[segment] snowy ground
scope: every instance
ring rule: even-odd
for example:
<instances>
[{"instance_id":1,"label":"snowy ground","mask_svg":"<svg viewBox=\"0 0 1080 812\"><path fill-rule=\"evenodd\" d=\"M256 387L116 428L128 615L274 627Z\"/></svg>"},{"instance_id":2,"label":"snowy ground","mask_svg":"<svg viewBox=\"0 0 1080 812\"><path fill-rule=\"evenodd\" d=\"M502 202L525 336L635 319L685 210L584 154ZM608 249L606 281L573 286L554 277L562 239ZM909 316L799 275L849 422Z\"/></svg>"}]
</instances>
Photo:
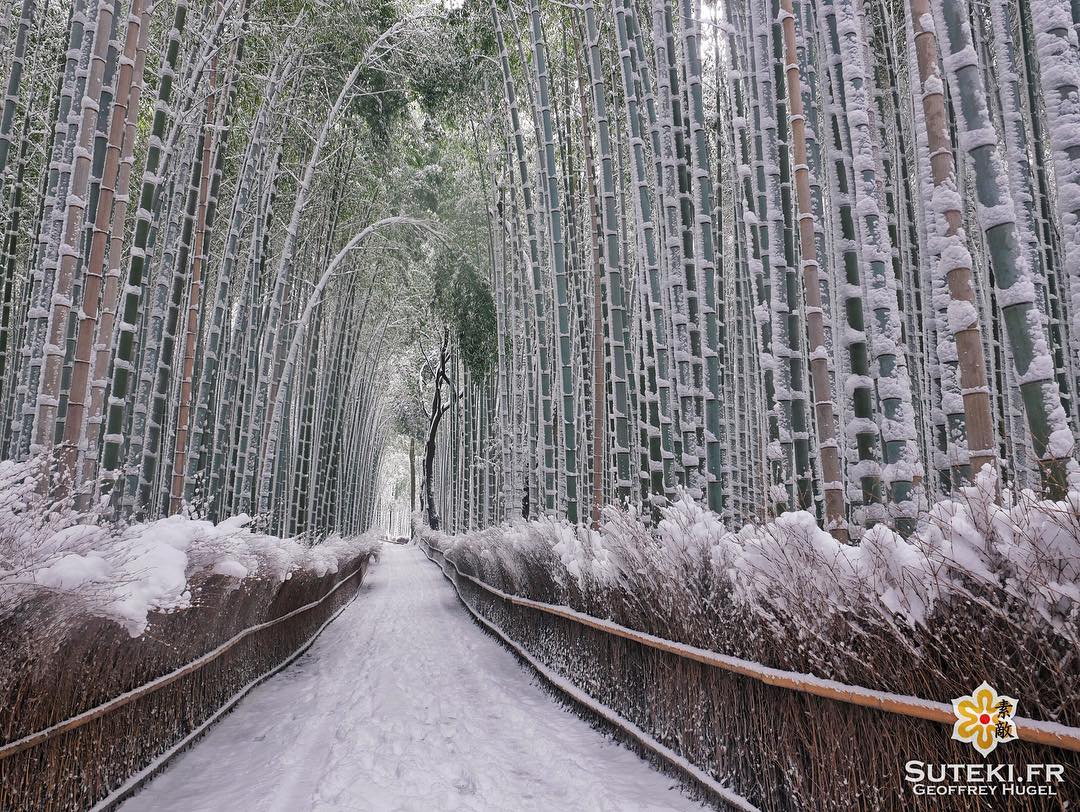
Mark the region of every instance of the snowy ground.
<instances>
[{"instance_id":1,"label":"snowy ground","mask_svg":"<svg viewBox=\"0 0 1080 812\"><path fill-rule=\"evenodd\" d=\"M699 810L703 808L681 795L674 782L552 701L508 652L482 632L458 603L451 586L415 546L383 545L381 562L372 569L360 595L297 662L253 692L209 734L121 809L125 812L218 812L222 810L256 810L260 812L323 812L476 810L486 812Z\"/></svg>"}]
</instances>

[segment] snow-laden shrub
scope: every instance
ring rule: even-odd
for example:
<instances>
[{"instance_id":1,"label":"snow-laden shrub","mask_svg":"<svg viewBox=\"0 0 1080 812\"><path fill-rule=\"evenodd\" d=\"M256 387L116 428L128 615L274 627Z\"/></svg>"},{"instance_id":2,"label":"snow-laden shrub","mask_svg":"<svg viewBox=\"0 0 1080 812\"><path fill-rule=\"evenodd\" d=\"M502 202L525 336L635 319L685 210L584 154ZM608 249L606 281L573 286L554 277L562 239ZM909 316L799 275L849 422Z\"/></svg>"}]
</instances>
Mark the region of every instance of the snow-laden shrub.
<instances>
[{"instance_id":1,"label":"snow-laden shrub","mask_svg":"<svg viewBox=\"0 0 1080 812\"><path fill-rule=\"evenodd\" d=\"M1029 491L1000 493L995 476L984 472L971 487L929 508L913 537L905 539L882 524L864 532L857 544L843 544L818 527L812 514L792 511L766 523L733 529L686 496L661 511L661 519L651 529L637 513L607 509L599 533L546 518L452 536L419 530L456 565L511 593L573 607L649 633L790 670L931 698L947 698L977 675L999 678L1028 695L1027 711L1060 721L1080 683L1080 491L1059 502L1041 500ZM1061 680L1046 680L1045 663L1055 663Z\"/></svg>"},{"instance_id":2,"label":"snow-laden shrub","mask_svg":"<svg viewBox=\"0 0 1080 812\"><path fill-rule=\"evenodd\" d=\"M253 532L251 518L243 515L215 523L178 516L124 526L107 523L87 524L68 502L52 503L37 488L38 463L17 463L0 461L0 619L44 592L62 596L68 611L102 616L120 623L133 637L144 633L149 613L189 608L192 600L191 580L198 575L221 575L231 579L260 578L282 583L300 570L320 578L379 546L373 535L344 539L336 535L317 545Z\"/></svg>"},{"instance_id":3,"label":"snow-laden shrub","mask_svg":"<svg viewBox=\"0 0 1080 812\"><path fill-rule=\"evenodd\" d=\"M1065 631L1075 630L1080 618L1080 491L1072 490L1059 502L1041 500L1031 489L1013 493L1005 491L1000 503L995 499L996 481L988 474L979 476L976 485L964 489L961 500L938 503L931 511L929 519L916 540L927 545L944 560L952 571L971 579L1000 586L1011 598L1031 608L1041 620Z\"/></svg>"}]
</instances>

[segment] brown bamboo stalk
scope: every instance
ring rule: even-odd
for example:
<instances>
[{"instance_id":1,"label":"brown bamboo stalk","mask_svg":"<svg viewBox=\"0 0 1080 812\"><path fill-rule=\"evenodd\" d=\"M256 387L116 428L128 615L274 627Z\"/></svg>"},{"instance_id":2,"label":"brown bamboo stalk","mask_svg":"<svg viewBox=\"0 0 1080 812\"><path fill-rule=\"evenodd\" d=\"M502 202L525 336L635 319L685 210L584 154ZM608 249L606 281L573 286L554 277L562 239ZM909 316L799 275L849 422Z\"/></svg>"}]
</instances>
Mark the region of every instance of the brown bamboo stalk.
<instances>
[{"instance_id":1,"label":"brown bamboo stalk","mask_svg":"<svg viewBox=\"0 0 1080 812\"><path fill-rule=\"evenodd\" d=\"M934 28L926 30L921 22L931 14L929 0L910 0L914 37L931 164L932 177L936 198L943 203L939 216L944 217L946 246L950 243L962 250L950 252L939 260L947 263L946 276L950 299L961 304L959 308L950 307L950 322L958 314L967 315L960 328L946 327L953 332L958 354L961 389L972 475L977 474L986 464L996 471L996 459L992 409L979 318L979 304L976 298L970 256L963 224L963 216L944 96L944 79L939 70L939 46Z\"/></svg>"},{"instance_id":2,"label":"brown bamboo stalk","mask_svg":"<svg viewBox=\"0 0 1080 812\"><path fill-rule=\"evenodd\" d=\"M90 372L90 394L81 439L83 458L79 480L84 486L92 480L97 471L99 432L104 412L105 395L120 288L120 268L123 256L126 217L134 158L134 148L143 84L143 77L149 30L148 12L144 3L129 93L127 98L118 174L111 215L101 234L102 245L98 251L104 251L106 240L108 258L99 315L92 353L92 364ZM85 508L92 494L80 494L80 507ZM103 218L107 213L107 208L99 204L98 211ZM75 424L69 415L67 424ZM121 101L117 93L116 104Z\"/></svg>"},{"instance_id":3,"label":"brown bamboo stalk","mask_svg":"<svg viewBox=\"0 0 1080 812\"><path fill-rule=\"evenodd\" d=\"M113 222L113 204L117 196L123 153L130 157L133 139L124 140L130 98L139 99L132 92L133 85L141 84L143 59L137 59L141 32L145 22L145 0L133 0L128 19L123 54L118 75L114 104L111 111L104 167L100 185L100 195L93 228L88 262L86 266L83 297L77 331L71 383L60 458L60 483L70 483L76 472L79 444L84 440L84 415L86 410L94 337L97 327L104 279L106 247Z\"/></svg>"},{"instance_id":4,"label":"brown bamboo stalk","mask_svg":"<svg viewBox=\"0 0 1080 812\"><path fill-rule=\"evenodd\" d=\"M56 203L64 206L64 224L60 235L59 262L49 321L34 434L34 444L44 449L54 444L62 384L66 336L80 254L79 241L85 217L92 156L92 146L113 17L112 4L106 0L99 0L93 48L82 101L69 190L67 200Z\"/></svg>"},{"instance_id":5,"label":"brown bamboo stalk","mask_svg":"<svg viewBox=\"0 0 1080 812\"><path fill-rule=\"evenodd\" d=\"M829 372L819 275L820 259L817 254L805 131L805 119L796 46L795 20L792 0L780 0L787 91L799 224L800 248L805 305L805 316L810 346L810 367L816 415L816 429L822 470L827 530L838 540L847 541L848 535L839 451L835 435L834 402Z\"/></svg>"}]
</instances>

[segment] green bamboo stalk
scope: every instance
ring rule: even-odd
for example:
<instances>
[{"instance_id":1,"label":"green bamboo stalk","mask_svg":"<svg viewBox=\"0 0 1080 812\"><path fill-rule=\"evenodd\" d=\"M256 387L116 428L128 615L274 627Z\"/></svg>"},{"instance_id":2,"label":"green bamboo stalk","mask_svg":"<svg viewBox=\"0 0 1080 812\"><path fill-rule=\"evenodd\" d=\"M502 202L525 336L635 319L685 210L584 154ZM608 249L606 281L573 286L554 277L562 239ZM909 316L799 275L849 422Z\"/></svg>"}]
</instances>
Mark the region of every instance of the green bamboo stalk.
<instances>
[{"instance_id":1,"label":"green bamboo stalk","mask_svg":"<svg viewBox=\"0 0 1080 812\"><path fill-rule=\"evenodd\" d=\"M157 174L161 161L162 143L169 116L169 107L182 33L186 22L187 0L178 0L159 72L158 96L154 109L130 257L123 295L123 305L117 331L118 337L113 364L111 391L107 412L101 462L106 479L102 484L102 495L110 495L121 464L123 444L123 427L127 409L127 397L134 368L137 321L142 310L147 241L160 187L160 178Z\"/></svg>"}]
</instances>

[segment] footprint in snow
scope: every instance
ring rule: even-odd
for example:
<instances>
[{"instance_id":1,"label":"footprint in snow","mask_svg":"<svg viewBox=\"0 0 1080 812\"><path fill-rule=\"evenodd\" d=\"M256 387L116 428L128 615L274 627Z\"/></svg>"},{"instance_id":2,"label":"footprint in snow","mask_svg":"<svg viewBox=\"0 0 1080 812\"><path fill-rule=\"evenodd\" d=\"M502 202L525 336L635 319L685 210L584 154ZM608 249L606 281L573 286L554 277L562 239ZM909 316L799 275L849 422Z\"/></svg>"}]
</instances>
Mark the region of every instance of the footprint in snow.
<instances>
[{"instance_id":1,"label":"footprint in snow","mask_svg":"<svg viewBox=\"0 0 1080 812\"><path fill-rule=\"evenodd\" d=\"M474 777L470 775L462 775L453 782L453 786L463 795L472 795L476 793L477 787L476 782Z\"/></svg>"}]
</instances>

